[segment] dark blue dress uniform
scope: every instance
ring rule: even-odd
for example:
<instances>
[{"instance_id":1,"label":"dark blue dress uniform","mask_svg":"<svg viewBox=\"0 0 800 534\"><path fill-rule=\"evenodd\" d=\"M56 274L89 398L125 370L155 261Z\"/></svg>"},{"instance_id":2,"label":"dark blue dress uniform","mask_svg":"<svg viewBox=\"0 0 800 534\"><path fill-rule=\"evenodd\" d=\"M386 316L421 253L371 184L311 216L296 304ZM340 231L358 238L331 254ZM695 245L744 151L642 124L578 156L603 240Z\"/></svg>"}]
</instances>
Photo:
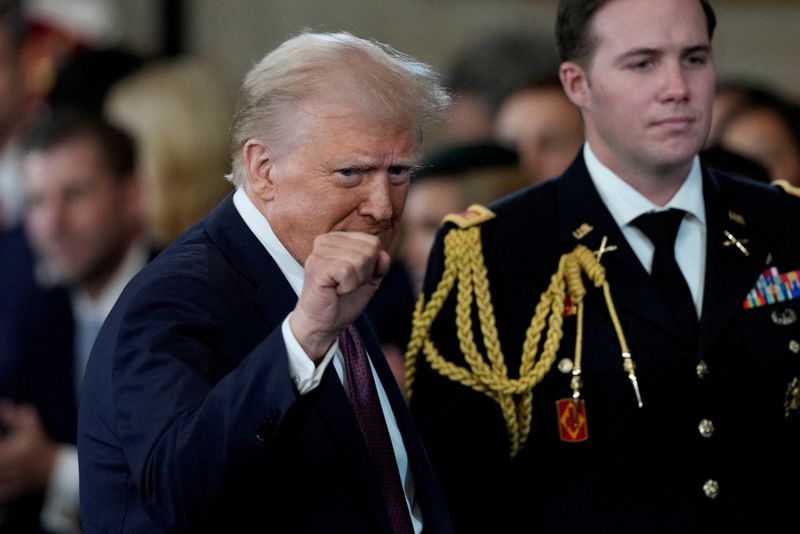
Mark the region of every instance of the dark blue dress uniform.
<instances>
[{"instance_id":1,"label":"dark blue dress uniform","mask_svg":"<svg viewBox=\"0 0 800 534\"><path fill-rule=\"evenodd\" d=\"M531 429L516 452L511 445L513 433L496 394L474 373L459 383L434 370L424 350L409 355L414 367L411 406L459 532L499 532L517 530L540 533L607 532L619 533L772 532L791 524L797 529L800 407L800 286L792 286L800 268L800 200L775 188L703 171L703 185L707 224L705 291L697 337L687 337L601 200L580 155L562 177L503 199L491 207L495 215L477 223L499 341L509 378L518 379L523 345L537 306L558 267L560 257L581 245L592 251L616 245L600 259L611 295L613 314L603 292L585 277L580 348L575 345L579 319L566 301L555 358L543 378L533 386L529 415L518 392L510 397L521 421L527 417ZM476 366L466 362L456 328L457 287L453 288L425 335L444 360L470 373ZM424 294L429 300L445 271L444 235L461 230L450 224L440 234L432 252ZM482 355L488 350L476 304L471 307L473 341ZM579 399L573 399L576 347L580 353ZM565 411L574 402L582 415L572 419ZM543 330L536 355L542 357L548 327ZM627 346L623 348L613 319L617 318Z\"/></svg>"}]
</instances>

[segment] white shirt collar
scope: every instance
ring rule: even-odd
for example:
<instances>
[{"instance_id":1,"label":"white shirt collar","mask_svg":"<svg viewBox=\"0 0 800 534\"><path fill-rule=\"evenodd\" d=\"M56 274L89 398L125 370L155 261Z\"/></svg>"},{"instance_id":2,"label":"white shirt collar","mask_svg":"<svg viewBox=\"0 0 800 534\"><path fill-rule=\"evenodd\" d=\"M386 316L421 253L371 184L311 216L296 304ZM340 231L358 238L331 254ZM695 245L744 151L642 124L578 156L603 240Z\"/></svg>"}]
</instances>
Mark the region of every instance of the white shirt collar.
<instances>
[{"instance_id":1,"label":"white shirt collar","mask_svg":"<svg viewBox=\"0 0 800 534\"><path fill-rule=\"evenodd\" d=\"M693 160L691 169L687 178L673 197L664 207L660 207L649 200L602 163L593 152L588 142L586 142L583 151L584 158L589 175L603 202L610 212L618 226L622 227L629 224L640 215L653 211L660 211L672 208L677 208L685 211L697 219L704 225L706 220L703 196L702 175L699 157L695 156Z\"/></svg>"},{"instance_id":2,"label":"white shirt collar","mask_svg":"<svg viewBox=\"0 0 800 534\"><path fill-rule=\"evenodd\" d=\"M233 202L235 207L247 226L275 261L297 295L301 294L304 278L304 269L288 251L275 234L266 218L258 209L246 193L242 187L238 187L233 197Z\"/></svg>"},{"instance_id":3,"label":"white shirt collar","mask_svg":"<svg viewBox=\"0 0 800 534\"><path fill-rule=\"evenodd\" d=\"M88 293L81 289L74 289L71 294L74 314L80 318L91 318L102 322L108 315L127 284L146 264L149 258L149 252L143 243L137 241L131 246L122 262L107 284L96 298L90 297Z\"/></svg>"}]
</instances>

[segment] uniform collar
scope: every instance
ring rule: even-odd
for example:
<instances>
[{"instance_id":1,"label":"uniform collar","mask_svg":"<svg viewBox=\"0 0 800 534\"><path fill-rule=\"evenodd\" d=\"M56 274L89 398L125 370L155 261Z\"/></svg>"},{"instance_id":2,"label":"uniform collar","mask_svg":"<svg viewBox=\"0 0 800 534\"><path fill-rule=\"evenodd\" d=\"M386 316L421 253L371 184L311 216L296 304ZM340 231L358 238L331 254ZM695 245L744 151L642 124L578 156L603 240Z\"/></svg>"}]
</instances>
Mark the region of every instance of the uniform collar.
<instances>
[{"instance_id":1,"label":"uniform collar","mask_svg":"<svg viewBox=\"0 0 800 534\"><path fill-rule=\"evenodd\" d=\"M629 224L640 215L653 211L660 211L672 208L682 209L706 225L706 215L703 194L702 174L699 156L694 156L691 169L687 178L673 197L665 206L661 207L653 203L598 160L587 141L584 146L583 153L586 166L591 179L603 202L620 228Z\"/></svg>"}]
</instances>

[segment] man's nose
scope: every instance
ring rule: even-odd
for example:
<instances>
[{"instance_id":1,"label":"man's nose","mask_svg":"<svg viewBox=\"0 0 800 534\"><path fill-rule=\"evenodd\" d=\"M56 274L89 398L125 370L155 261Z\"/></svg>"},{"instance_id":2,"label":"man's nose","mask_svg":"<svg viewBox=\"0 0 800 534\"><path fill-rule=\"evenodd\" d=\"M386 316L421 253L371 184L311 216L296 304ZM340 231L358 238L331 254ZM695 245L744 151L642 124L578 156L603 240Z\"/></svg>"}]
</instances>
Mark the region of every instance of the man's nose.
<instances>
[{"instance_id":1,"label":"man's nose","mask_svg":"<svg viewBox=\"0 0 800 534\"><path fill-rule=\"evenodd\" d=\"M664 92L664 99L668 101L684 101L688 99L689 93L689 86L687 80L687 76L682 64L679 62L668 64L665 69Z\"/></svg>"},{"instance_id":2,"label":"man's nose","mask_svg":"<svg viewBox=\"0 0 800 534\"><path fill-rule=\"evenodd\" d=\"M393 215L393 208L391 190L392 185L389 182L389 178L383 173L375 173L365 184L366 190L364 199L361 204L360 209L360 214L370 216L376 220L381 221L391 219Z\"/></svg>"}]
</instances>

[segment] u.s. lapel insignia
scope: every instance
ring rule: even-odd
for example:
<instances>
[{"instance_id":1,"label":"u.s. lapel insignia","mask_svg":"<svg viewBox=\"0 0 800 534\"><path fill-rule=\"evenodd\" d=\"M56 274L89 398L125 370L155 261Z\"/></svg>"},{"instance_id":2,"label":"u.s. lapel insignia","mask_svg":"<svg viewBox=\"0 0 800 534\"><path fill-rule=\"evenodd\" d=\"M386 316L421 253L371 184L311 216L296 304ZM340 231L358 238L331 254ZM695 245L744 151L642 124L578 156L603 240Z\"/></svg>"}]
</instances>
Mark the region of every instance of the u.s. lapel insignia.
<instances>
[{"instance_id":1,"label":"u.s. lapel insignia","mask_svg":"<svg viewBox=\"0 0 800 534\"><path fill-rule=\"evenodd\" d=\"M572 232L572 234L575 239L580 240L588 234L595 229L587 223L582 223L579 227Z\"/></svg>"},{"instance_id":2,"label":"u.s. lapel insignia","mask_svg":"<svg viewBox=\"0 0 800 534\"><path fill-rule=\"evenodd\" d=\"M732 211L729 211L728 214L729 219L743 226L745 226L745 220L743 216L742 215Z\"/></svg>"},{"instance_id":3,"label":"u.s. lapel insignia","mask_svg":"<svg viewBox=\"0 0 800 534\"><path fill-rule=\"evenodd\" d=\"M559 427L559 436L561 441L569 443L578 443L588 440L588 429L586 415L585 400L580 400L576 403L573 398L564 398L556 401Z\"/></svg>"},{"instance_id":4,"label":"u.s. lapel insignia","mask_svg":"<svg viewBox=\"0 0 800 534\"><path fill-rule=\"evenodd\" d=\"M599 263L601 260L603 255L607 252L617 251L617 246L613 245L607 245L607 236L603 236L599 249L593 252Z\"/></svg>"},{"instance_id":5,"label":"u.s. lapel insignia","mask_svg":"<svg viewBox=\"0 0 800 534\"><path fill-rule=\"evenodd\" d=\"M732 234L729 231L725 230L723 232L727 240L723 242L723 246L735 246L744 256L749 256L749 252L744 245L749 241L746 239L739 240Z\"/></svg>"}]
</instances>

